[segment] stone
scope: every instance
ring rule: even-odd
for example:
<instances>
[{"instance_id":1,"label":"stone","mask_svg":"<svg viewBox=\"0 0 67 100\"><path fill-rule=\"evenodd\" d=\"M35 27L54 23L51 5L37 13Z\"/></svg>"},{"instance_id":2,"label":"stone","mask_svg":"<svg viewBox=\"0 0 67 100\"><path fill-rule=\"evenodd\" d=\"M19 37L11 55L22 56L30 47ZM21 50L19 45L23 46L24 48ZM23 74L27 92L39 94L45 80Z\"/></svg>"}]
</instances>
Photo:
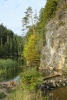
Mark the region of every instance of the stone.
<instances>
[{"instance_id":1,"label":"stone","mask_svg":"<svg viewBox=\"0 0 67 100\"><path fill-rule=\"evenodd\" d=\"M42 69L46 68L49 68L50 70L50 67L54 68L54 67L58 69L60 69L64 68L64 65L67 64L67 10L65 10L64 12L63 10L64 17L61 18L63 19L54 18L47 23L45 27L46 29L45 28L46 32L45 31L46 37L45 35L46 38L46 42L45 46L42 46L41 53L40 64L40 68L44 68ZM44 60L42 56L42 54L45 58ZM61 24L64 23L64 25Z\"/></svg>"}]
</instances>

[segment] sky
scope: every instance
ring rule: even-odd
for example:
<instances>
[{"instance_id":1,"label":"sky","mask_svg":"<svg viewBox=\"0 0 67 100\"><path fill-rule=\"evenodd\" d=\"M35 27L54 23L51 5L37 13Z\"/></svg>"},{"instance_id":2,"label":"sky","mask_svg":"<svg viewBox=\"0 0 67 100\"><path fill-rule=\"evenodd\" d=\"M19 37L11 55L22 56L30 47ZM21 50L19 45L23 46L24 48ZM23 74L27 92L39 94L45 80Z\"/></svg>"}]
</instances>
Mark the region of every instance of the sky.
<instances>
[{"instance_id":1,"label":"sky","mask_svg":"<svg viewBox=\"0 0 67 100\"><path fill-rule=\"evenodd\" d=\"M22 28L22 18L23 18L25 14L23 13L27 10L25 9L31 6L34 12L36 9L38 14L39 14L40 9L45 6L46 0L0 0L0 24L4 23L2 24L8 28L6 29L10 29L11 30L16 34L20 36L22 36L22 30L21 32Z\"/></svg>"}]
</instances>

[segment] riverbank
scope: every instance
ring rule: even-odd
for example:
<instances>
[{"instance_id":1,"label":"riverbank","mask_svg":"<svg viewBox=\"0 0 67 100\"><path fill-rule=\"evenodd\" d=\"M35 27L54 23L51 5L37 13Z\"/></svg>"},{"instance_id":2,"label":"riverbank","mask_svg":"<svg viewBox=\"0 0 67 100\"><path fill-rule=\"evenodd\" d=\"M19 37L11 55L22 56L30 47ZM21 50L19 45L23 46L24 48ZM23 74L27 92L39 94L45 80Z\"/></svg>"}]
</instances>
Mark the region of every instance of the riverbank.
<instances>
[{"instance_id":1,"label":"riverbank","mask_svg":"<svg viewBox=\"0 0 67 100\"><path fill-rule=\"evenodd\" d=\"M0 100L2 99L3 100L8 100L9 96L11 93L12 92L14 92L15 91L20 78L19 75L17 76L13 79L7 80L3 80L5 81L0 82Z\"/></svg>"},{"instance_id":2,"label":"riverbank","mask_svg":"<svg viewBox=\"0 0 67 100\"><path fill-rule=\"evenodd\" d=\"M10 92L14 92L12 91L16 90L16 86L13 86L7 87L7 83L5 84L6 83L1 83L0 86L0 100L8 100L10 93ZM9 84L8 83L8 85L9 85Z\"/></svg>"},{"instance_id":3,"label":"riverbank","mask_svg":"<svg viewBox=\"0 0 67 100\"><path fill-rule=\"evenodd\" d=\"M66 97L67 91L67 83L66 72L62 73L62 75L57 77L50 77L50 79L44 80L43 80L44 78L42 74L43 73L41 73L37 70L35 69L37 68L32 68L32 67L27 69L23 69L25 70L20 74L20 77L18 76L14 79L15 81L20 78L19 84L16 85L16 87L11 87L7 89L6 87L6 89L2 88L0 90L3 92L2 90L4 90L5 93L3 94L6 94L6 98L2 99L3 100L46 100L46 98L44 97L53 96L53 100L67 100L67 95ZM43 86L42 83L45 83L46 85L47 86L42 89L44 90L46 88L47 91L48 89L47 94L48 95L43 94L41 90L40 89L40 83L42 87ZM4 84L3 81L2 83ZM9 99L6 99L7 98ZM62 98L64 99L61 99Z\"/></svg>"},{"instance_id":4,"label":"riverbank","mask_svg":"<svg viewBox=\"0 0 67 100\"><path fill-rule=\"evenodd\" d=\"M17 86L16 91L10 93L9 98L9 100L43 100L43 97L40 90L39 91L38 86L41 82L42 84L43 78L40 72L36 70L35 66L34 68L30 67L32 68L28 68L24 69L24 70L20 75L21 78L19 84Z\"/></svg>"},{"instance_id":5,"label":"riverbank","mask_svg":"<svg viewBox=\"0 0 67 100\"><path fill-rule=\"evenodd\" d=\"M61 69L63 70L59 70L59 73L60 72L63 73L58 76L51 73L53 72L54 74L53 69L51 72L49 69L50 74L49 72L48 76L44 77L44 80L42 84L40 84L40 89L42 92L43 96L46 96L47 98L47 100L67 100L67 73L66 69ZM58 72L57 70L56 70L55 71L57 74ZM45 71L44 70L44 72L45 72Z\"/></svg>"}]
</instances>

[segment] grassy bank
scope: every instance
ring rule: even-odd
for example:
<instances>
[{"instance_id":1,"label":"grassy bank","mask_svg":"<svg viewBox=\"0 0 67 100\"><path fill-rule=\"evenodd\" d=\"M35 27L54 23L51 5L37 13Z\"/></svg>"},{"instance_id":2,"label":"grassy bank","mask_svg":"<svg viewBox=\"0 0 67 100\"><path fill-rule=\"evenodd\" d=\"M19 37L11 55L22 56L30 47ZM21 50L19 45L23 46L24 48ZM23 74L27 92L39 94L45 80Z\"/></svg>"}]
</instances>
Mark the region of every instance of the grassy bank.
<instances>
[{"instance_id":1,"label":"grassy bank","mask_svg":"<svg viewBox=\"0 0 67 100\"><path fill-rule=\"evenodd\" d=\"M25 69L23 73L20 74L20 76L21 78L19 83L17 87L16 86L16 91L10 93L9 100L46 100L42 95L40 89L39 91L38 86L42 81L43 80L42 77L41 73L36 70L36 68L27 68L29 69Z\"/></svg>"},{"instance_id":2,"label":"grassy bank","mask_svg":"<svg viewBox=\"0 0 67 100\"><path fill-rule=\"evenodd\" d=\"M16 61L9 59L0 59L0 81L2 81L2 80L11 78L16 75L19 69L19 67L17 61Z\"/></svg>"}]
</instances>

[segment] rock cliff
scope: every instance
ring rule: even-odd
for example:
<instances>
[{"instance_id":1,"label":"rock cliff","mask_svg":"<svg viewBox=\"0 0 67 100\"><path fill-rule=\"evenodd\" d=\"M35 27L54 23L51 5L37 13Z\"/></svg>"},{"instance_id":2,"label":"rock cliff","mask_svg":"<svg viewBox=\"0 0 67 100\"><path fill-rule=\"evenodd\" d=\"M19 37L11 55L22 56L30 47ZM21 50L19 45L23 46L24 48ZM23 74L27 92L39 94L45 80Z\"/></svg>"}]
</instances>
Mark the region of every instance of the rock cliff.
<instances>
[{"instance_id":1,"label":"rock cliff","mask_svg":"<svg viewBox=\"0 0 67 100\"><path fill-rule=\"evenodd\" d=\"M67 64L67 9L59 9L56 14L56 16L47 23L45 29L46 38L46 42L45 46L42 46L41 57L40 62L41 60L40 65L40 69L43 69L51 67L55 68L53 67L60 69L64 67L65 66L66 68Z\"/></svg>"}]
</instances>

